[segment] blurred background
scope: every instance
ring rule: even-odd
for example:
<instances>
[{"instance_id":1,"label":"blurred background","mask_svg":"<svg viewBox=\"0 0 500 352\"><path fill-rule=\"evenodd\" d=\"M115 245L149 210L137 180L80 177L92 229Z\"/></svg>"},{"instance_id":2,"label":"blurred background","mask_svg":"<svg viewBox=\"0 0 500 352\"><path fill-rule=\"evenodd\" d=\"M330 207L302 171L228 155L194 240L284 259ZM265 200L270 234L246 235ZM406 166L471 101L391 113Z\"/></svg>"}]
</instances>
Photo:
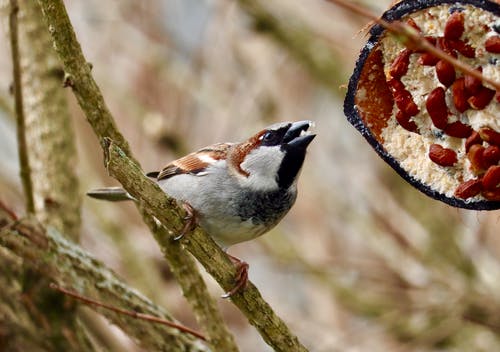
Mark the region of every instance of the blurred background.
<instances>
[{"instance_id":1,"label":"blurred background","mask_svg":"<svg viewBox=\"0 0 500 352\"><path fill-rule=\"evenodd\" d=\"M455 209L425 196L398 177L395 172L382 162L342 114L342 104L348 80L366 36L363 30L369 22L323 1L277 0L269 1L183 0L66 1L66 6L87 59L93 64L93 73L120 128L146 171L156 170L177 157L214 142L240 141L273 122L308 119L315 121L317 137L309 150L299 183L299 197L294 208L278 227L259 239L231 247L230 253L250 263L250 277L270 304L311 351L500 351L500 211L478 212ZM84 197L87 189L117 184L103 169L101 148L68 89L80 155L73 163L78 172L83 203L82 245L155 302L167 308L178 320L196 328L196 323L157 246L132 205L100 202ZM0 185L1 199L22 215L24 206L19 174L12 103L10 51L2 49L0 56ZM219 299L220 308L242 351L269 351L267 346L230 301ZM140 350L124 334L104 322L102 324L125 350ZM363 4L378 15L390 6L391 1L363 0ZM223 292L208 275L204 275L214 296ZM4 39L8 32L3 21Z\"/></svg>"}]
</instances>

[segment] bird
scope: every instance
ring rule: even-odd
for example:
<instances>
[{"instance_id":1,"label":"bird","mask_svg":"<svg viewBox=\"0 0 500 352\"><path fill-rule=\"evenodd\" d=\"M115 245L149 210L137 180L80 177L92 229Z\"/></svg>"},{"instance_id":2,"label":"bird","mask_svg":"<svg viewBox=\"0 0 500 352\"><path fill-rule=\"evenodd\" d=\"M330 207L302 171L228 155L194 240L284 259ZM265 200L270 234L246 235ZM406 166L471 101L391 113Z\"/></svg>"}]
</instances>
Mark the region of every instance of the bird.
<instances>
[{"instance_id":1,"label":"bird","mask_svg":"<svg viewBox=\"0 0 500 352\"><path fill-rule=\"evenodd\" d=\"M277 225L293 206L297 197L297 183L308 146L316 136L308 130L315 124L308 120L294 122L280 122L267 127L242 142L236 143L217 143L203 148L171 162L158 171L147 173L167 195L175 199L181 204L188 214L186 224L177 239L185 235L197 224L210 235L225 252L232 245L251 240L266 233ZM245 287L248 280L249 265L240 259L228 254L237 267L236 284L230 291L223 295L224 298L230 297ZM86 193L95 198L111 200L132 199L123 190L116 188L105 188Z\"/></svg>"}]
</instances>

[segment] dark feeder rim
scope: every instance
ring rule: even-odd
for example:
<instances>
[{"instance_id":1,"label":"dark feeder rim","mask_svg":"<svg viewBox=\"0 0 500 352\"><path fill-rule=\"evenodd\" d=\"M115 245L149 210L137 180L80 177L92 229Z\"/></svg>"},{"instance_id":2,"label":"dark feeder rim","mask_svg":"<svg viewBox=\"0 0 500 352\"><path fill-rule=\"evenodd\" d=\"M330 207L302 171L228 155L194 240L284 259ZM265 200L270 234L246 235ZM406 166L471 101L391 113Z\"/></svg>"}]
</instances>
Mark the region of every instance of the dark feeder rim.
<instances>
[{"instance_id":1,"label":"dark feeder rim","mask_svg":"<svg viewBox=\"0 0 500 352\"><path fill-rule=\"evenodd\" d=\"M374 149L381 158L387 163L405 180L420 191L433 198L455 207L474 210L493 210L500 209L500 201L492 201L484 200L468 202L459 198L449 197L435 190L408 174L400 165L384 148L376 139L368 127L365 126L355 107L355 97L360 76L366 60L371 51L375 48L380 37L385 30L381 25L377 24L370 29L370 38L364 46L356 63L354 71L349 81L347 93L344 102L344 113L351 124L355 127ZM465 5L469 4L492 13L496 16L500 16L500 5L490 1L484 0L418 0L414 1L404 1L399 3L384 13L382 19L390 22L396 20L400 20L403 16L431 7L445 4L456 5Z\"/></svg>"}]
</instances>

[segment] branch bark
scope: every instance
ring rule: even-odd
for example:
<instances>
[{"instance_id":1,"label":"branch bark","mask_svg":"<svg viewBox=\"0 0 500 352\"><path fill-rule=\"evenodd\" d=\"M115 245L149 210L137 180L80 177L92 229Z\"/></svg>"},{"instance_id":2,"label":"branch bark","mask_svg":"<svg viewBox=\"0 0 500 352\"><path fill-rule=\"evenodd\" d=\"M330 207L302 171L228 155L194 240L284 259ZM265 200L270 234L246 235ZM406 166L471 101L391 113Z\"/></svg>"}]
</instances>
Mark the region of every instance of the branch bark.
<instances>
[{"instance_id":1,"label":"branch bark","mask_svg":"<svg viewBox=\"0 0 500 352\"><path fill-rule=\"evenodd\" d=\"M130 288L102 263L73 243L67 240L56 229L46 229L34 219L27 218L16 222L8 218L0 211L0 224L4 225L0 230L0 245L7 248L15 254L20 257L42 276L49 278L61 286L70 287L82 295L104 302L112 302L116 306L173 321L170 315L134 289ZM92 307L98 312L120 328L146 350L163 351L190 351L197 352L208 351L207 347L191 336L174 329L136 319L107 310Z\"/></svg>"},{"instance_id":2,"label":"branch bark","mask_svg":"<svg viewBox=\"0 0 500 352\"><path fill-rule=\"evenodd\" d=\"M101 142L107 137L115 138L123 152L132 157L128 144L116 127L116 125L92 76L75 35L63 4L61 1L39 1L48 23L48 27L65 70L66 82L72 89L82 109ZM191 306L197 320L202 328L214 350L229 351L238 351L236 344L220 314L215 301L210 295L194 261L177 243L169 242L162 247L162 251L182 289L184 295ZM165 229L157 227L149 214L140 209L144 219L156 238L165 238Z\"/></svg>"},{"instance_id":3,"label":"branch bark","mask_svg":"<svg viewBox=\"0 0 500 352\"><path fill-rule=\"evenodd\" d=\"M26 124L25 130L31 171L33 175L33 193L36 216L44 226L51 226L78 242L80 227L80 211L81 197L79 193L78 180L75 173L77 160L74 132L64 89L61 84L62 70L61 65L51 45L51 38L40 15L40 9L37 3L31 0L19 0L20 8L20 51Z\"/></svg>"},{"instance_id":4,"label":"branch bark","mask_svg":"<svg viewBox=\"0 0 500 352\"><path fill-rule=\"evenodd\" d=\"M23 104L23 98L21 74L21 66L20 62L18 21L19 7L17 0L10 0L9 27L9 34L11 47L11 51L13 71L13 85L15 104L15 110L17 129L18 150L20 161L20 175L24 193L27 213L34 213L34 204L32 186L31 172L28 158L27 145L25 131L25 118Z\"/></svg>"},{"instance_id":5,"label":"branch bark","mask_svg":"<svg viewBox=\"0 0 500 352\"><path fill-rule=\"evenodd\" d=\"M131 155L128 143L120 132L117 130L116 125L97 85L91 74L91 65L85 60L82 50L69 20L62 1L55 1L39 0L38 2L44 14L46 20L50 18L48 25L48 29L53 39L56 51L63 65L65 73L65 77L64 84L71 87L76 94L75 95L90 124L101 131L103 135L98 135L101 141L103 137L109 137L113 139L127 155Z\"/></svg>"},{"instance_id":6,"label":"branch bark","mask_svg":"<svg viewBox=\"0 0 500 352\"><path fill-rule=\"evenodd\" d=\"M78 192L77 181L70 163L75 161L76 153L69 115L60 81L55 80L53 73L59 65L58 60L50 46L50 37L40 17L38 3L27 0L11 0L10 28L12 45L17 118L18 122L18 139L20 147L21 174L26 195L26 208L46 225L55 227L70 234L73 239L77 239L80 225L79 210L80 201ZM21 324L33 324L46 349L53 350L93 351L94 349L85 329L81 325L76 314L76 305L60 294L48 289L48 281L31 268L27 266L18 280L22 288L23 304L28 314L18 319L28 319ZM6 324L12 325L20 322L13 320L6 320Z\"/></svg>"},{"instance_id":7,"label":"branch bark","mask_svg":"<svg viewBox=\"0 0 500 352\"><path fill-rule=\"evenodd\" d=\"M210 345L217 351L239 351L233 336L228 330L217 307L215 300L209 295L208 290L192 257L183 247L179 241L169 240L171 237L167 229L163 226L159 225L151 215L143 207L139 207L144 221L150 229L157 242L166 241L165 245L161 246L161 248L165 258L169 264L171 270L182 289L183 294L191 306L198 322L208 337Z\"/></svg>"},{"instance_id":8,"label":"branch bark","mask_svg":"<svg viewBox=\"0 0 500 352\"><path fill-rule=\"evenodd\" d=\"M125 189L131 193L151 215L155 216L172 234L181 231L184 212L179 209L175 201L164 194L159 187L146 177L138 165L130 156L128 146L119 132L115 130L115 125L109 112L105 107L103 97L91 76L89 68L81 68L87 66L63 4L61 0L38 0L53 38L54 44L64 66L65 71L71 78L71 87L107 154L107 165L109 172L121 182ZM306 349L291 332L287 326L264 300L254 285L249 282L246 289L231 298L234 303L257 329L265 341L277 351L306 351ZM205 232L198 227L181 242L227 292L234 285L235 269L228 257ZM170 245L171 237L157 238L162 249ZM112 135L119 135L119 139L115 142ZM126 145L125 149L120 146Z\"/></svg>"},{"instance_id":9,"label":"branch bark","mask_svg":"<svg viewBox=\"0 0 500 352\"><path fill-rule=\"evenodd\" d=\"M28 351L39 352L46 351L47 349L45 336L39 333L39 326L31 319L29 311L23 303L19 279L23 274L23 265L22 260L4 248L0 246L0 286L2 289L0 291L0 346L2 346L2 350L16 352Z\"/></svg>"},{"instance_id":10,"label":"branch bark","mask_svg":"<svg viewBox=\"0 0 500 352\"><path fill-rule=\"evenodd\" d=\"M161 191L158 185L146 177L138 165L131 159L127 157L113 141L106 139L107 148L105 154L106 166L109 173L119 181L122 185L148 212L162 223L171 234L157 239L162 249L167 246L172 240L172 234L178 234L183 228L183 212L176 206L176 202ZM307 351L288 327L276 314L271 307L262 297L259 291L252 283L248 282L246 289L230 297L232 301L248 319L250 323L256 328L266 342L277 351ZM234 285L234 278L236 274L235 268L228 257L201 228L197 227L194 231L181 239L182 243L204 267L207 271L221 286L225 291L229 291Z\"/></svg>"}]
</instances>

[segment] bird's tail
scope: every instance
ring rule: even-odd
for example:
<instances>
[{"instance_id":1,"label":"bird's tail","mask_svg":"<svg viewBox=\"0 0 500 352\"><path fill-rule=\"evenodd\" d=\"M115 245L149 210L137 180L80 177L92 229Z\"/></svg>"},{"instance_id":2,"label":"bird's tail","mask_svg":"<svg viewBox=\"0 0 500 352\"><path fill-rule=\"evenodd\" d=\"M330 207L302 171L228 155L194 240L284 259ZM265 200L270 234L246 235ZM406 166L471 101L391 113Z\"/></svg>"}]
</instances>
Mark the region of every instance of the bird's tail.
<instances>
[{"instance_id":1,"label":"bird's tail","mask_svg":"<svg viewBox=\"0 0 500 352\"><path fill-rule=\"evenodd\" d=\"M89 196L96 199L110 201L116 201L137 200L133 197L126 191L122 188L118 187L107 187L105 188L101 188L88 191L87 194Z\"/></svg>"}]
</instances>

